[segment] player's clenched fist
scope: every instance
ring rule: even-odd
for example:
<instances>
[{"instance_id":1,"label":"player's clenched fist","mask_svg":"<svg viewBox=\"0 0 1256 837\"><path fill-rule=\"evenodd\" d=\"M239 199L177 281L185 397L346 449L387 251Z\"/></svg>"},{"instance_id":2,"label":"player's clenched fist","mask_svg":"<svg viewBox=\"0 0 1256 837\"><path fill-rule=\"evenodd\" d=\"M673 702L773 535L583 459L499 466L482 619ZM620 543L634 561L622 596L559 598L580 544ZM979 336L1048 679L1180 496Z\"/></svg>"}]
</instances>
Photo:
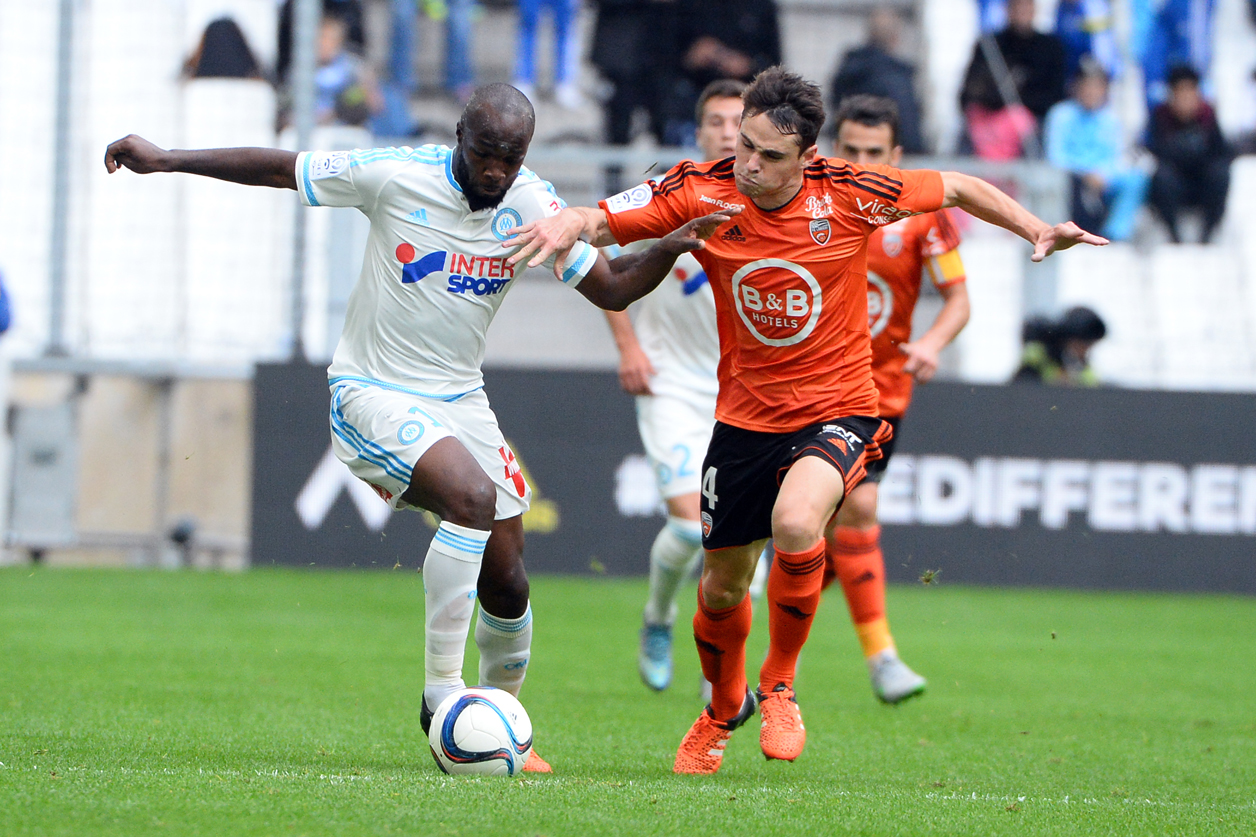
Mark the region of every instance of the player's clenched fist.
<instances>
[{"instance_id":1,"label":"player's clenched fist","mask_svg":"<svg viewBox=\"0 0 1256 837\"><path fill-rule=\"evenodd\" d=\"M107 172L112 173L121 168L126 168L140 174L169 171L169 167L163 163L169 152L138 136L133 134L109 144L107 148L104 161Z\"/></svg>"}]
</instances>

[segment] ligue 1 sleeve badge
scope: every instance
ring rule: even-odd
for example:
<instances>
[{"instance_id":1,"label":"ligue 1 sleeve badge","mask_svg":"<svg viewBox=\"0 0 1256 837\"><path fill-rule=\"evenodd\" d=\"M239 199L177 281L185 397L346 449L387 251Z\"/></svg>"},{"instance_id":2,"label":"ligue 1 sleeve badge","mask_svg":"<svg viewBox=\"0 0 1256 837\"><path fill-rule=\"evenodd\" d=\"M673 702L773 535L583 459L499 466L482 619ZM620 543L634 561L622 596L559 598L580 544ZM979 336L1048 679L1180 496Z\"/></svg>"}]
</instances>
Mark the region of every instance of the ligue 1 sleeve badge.
<instances>
[{"instance_id":1,"label":"ligue 1 sleeve badge","mask_svg":"<svg viewBox=\"0 0 1256 837\"><path fill-rule=\"evenodd\" d=\"M826 218L818 218L810 221L809 226L809 232L812 238L818 245L823 246L830 240L831 234L831 226L830 221Z\"/></svg>"}]
</instances>

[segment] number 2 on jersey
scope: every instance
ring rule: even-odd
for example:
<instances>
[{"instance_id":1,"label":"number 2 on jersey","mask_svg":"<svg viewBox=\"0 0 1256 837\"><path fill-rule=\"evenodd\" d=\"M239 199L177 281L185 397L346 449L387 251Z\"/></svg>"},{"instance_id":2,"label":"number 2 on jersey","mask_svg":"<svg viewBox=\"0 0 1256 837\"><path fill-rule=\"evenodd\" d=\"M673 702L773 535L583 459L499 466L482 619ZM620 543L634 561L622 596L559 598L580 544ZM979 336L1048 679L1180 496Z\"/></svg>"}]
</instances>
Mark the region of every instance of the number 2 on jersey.
<instances>
[{"instance_id":1,"label":"number 2 on jersey","mask_svg":"<svg viewBox=\"0 0 1256 837\"><path fill-rule=\"evenodd\" d=\"M706 499L710 508L713 509L718 499L715 487L717 468L713 466L707 469L703 477L701 492Z\"/></svg>"}]
</instances>

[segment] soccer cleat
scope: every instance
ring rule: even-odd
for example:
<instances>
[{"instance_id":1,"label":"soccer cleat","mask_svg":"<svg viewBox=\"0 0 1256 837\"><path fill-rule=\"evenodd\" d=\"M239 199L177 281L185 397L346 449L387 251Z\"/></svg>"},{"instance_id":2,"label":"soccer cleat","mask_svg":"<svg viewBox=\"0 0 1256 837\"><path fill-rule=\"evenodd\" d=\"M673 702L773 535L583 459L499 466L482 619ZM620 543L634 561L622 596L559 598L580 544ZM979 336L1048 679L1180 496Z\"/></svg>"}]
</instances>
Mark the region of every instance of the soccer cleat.
<instances>
[{"instance_id":1,"label":"soccer cleat","mask_svg":"<svg viewBox=\"0 0 1256 837\"><path fill-rule=\"evenodd\" d=\"M434 713L429 707L425 696L421 700L420 717L420 722L421 728L425 736L429 735Z\"/></svg>"},{"instance_id":2,"label":"soccer cleat","mask_svg":"<svg viewBox=\"0 0 1256 837\"><path fill-rule=\"evenodd\" d=\"M793 761L800 755L804 747L806 735L795 693L791 687L781 683L765 694L761 690L756 693L762 719L760 734L760 746L766 758Z\"/></svg>"},{"instance_id":3,"label":"soccer cleat","mask_svg":"<svg viewBox=\"0 0 1256 837\"><path fill-rule=\"evenodd\" d=\"M870 657L867 661L873 690L878 699L887 704L893 705L923 693L925 689L927 681L904 664L891 648Z\"/></svg>"},{"instance_id":4,"label":"soccer cleat","mask_svg":"<svg viewBox=\"0 0 1256 837\"><path fill-rule=\"evenodd\" d=\"M553 773L551 766L533 749L530 752L527 760L522 769L524 772L535 773Z\"/></svg>"},{"instance_id":5,"label":"soccer cleat","mask_svg":"<svg viewBox=\"0 0 1256 837\"><path fill-rule=\"evenodd\" d=\"M718 721L712 716L712 707L708 704L682 740L677 753L673 769L674 773L699 775L716 773L721 765L724 750L733 731L742 725L754 714L756 704L754 696L748 689L741 710L734 718L724 722Z\"/></svg>"},{"instance_id":6,"label":"soccer cleat","mask_svg":"<svg viewBox=\"0 0 1256 837\"><path fill-rule=\"evenodd\" d=\"M665 690L670 684L672 677L672 629L670 625L645 623L641 629L638 662L640 676L647 686L657 691Z\"/></svg>"}]
</instances>

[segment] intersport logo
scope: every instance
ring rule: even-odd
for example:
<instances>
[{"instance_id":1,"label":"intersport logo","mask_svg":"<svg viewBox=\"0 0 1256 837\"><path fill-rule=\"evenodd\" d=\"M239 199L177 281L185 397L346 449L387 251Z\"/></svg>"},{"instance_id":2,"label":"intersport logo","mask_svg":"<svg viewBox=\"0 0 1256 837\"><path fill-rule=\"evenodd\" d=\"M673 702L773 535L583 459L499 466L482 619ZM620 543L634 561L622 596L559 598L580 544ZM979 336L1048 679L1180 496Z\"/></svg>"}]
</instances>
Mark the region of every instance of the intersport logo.
<instances>
[{"instance_id":1,"label":"intersport logo","mask_svg":"<svg viewBox=\"0 0 1256 837\"><path fill-rule=\"evenodd\" d=\"M969 461L952 456L895 454L880 488L878 514L882 523L951 526L971 523L980 527L1018 528L1036 517L1038 526L1055 531L1078 526L1101 532L1158 532L1256 536L1256 467L1207 462L1190 466L1161 462L1059 460L987 457Z\"/></svg>"}]
</instances>

